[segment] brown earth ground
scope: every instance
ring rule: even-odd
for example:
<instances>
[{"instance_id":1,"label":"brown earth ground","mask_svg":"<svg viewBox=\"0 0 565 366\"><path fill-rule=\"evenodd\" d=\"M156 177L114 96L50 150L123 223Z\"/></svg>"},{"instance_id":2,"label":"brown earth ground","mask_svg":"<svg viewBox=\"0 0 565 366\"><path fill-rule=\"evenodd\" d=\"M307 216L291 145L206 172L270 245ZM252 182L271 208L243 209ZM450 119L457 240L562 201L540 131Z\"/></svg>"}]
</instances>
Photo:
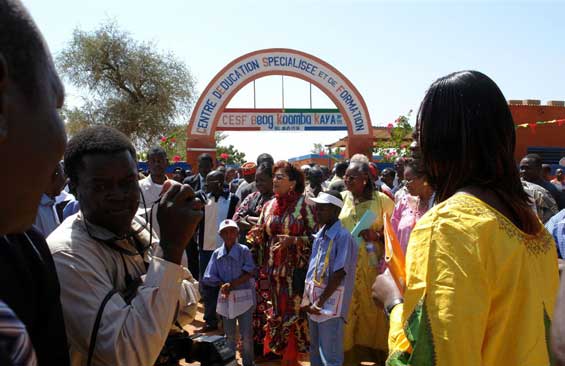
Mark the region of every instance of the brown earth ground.
<instances>
[{"instance_id":1,"label":"brown earth ground","mask_svg":"<svg viewBox=\"0 0 565 366\"><path fill-rule=\"evenodd\" d=\"M204 310L201 302L198 307L198 311L195 320L189 325L185 329L191 335L197 333L196 330L197 330L204 326L203 313ZM264 361L266 362L256 361L255 363L256 365L267 366L280 366L281 362L277 360L278 361ZM300 361L300 366L310 366L308 355L304 355ZM209 335L223 335L223 332L220 328L220 330L208 333L205 334ZM239 365L243 365L239 351L236 356L237 361ZM200 364L197 362L193 363L180 363L183 365L197 366Z\"/></svg>"},{"instance_id":2,"label":"brown earth ground","mask_svg":"<svg viewBox=\"0 0 565 366\"><path fill-rule=\"evenodd\" d=\"M195 319L193 323L189 325L185 328L189 333L191 335L197 333L196 330L204 326L203 313L203 305L199 304L198 308L198 312ZM255 364L263 366L281 366L281 360L271 361L261 361L256 360ZM308 354L304 354L299 361L300 366L310 366L309 358ZM373 362L361 362L357 365L366 366L377 366L377 364ZM222 329L217 331L208 333L206 335L223 335ZM236 358L239 365L243 364L239 353L237 353ZM181 363L181 365L199 366L198 362L193 363Z\"/></svg>"}]
</instances>

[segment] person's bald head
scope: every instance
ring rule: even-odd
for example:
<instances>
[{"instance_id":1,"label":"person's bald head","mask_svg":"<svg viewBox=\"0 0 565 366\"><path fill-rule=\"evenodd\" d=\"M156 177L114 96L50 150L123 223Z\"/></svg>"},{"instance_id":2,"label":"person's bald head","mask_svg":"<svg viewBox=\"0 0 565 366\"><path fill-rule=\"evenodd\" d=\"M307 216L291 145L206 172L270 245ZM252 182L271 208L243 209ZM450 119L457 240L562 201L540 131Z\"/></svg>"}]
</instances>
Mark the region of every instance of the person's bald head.
<instances>
[{"instance_id":1,"label":"person's bald head","mask_svg":"<svg viewBox=\"0 0 565 366\"><path fill-rule=\"evenodd\" d=\"M557 169L556 170L556 177L558 181L562 182L564 177L564 174L563 169L559 168Z\"/></svg>"},{"instance_id":2,"label":"person's bald head","mask_svg":"<svg viewBox=\"0 0 565 366\"><path fill-rule=\"evenodd\" d=\"M394 167L395 171L399 178L399 180L403 180L405 178L404 177L405 157L399 157L395 159L394 163Z\"/></svg>"},{"instance_id":3,"label":"person's bald head","mask_svg":"<svg viewBox=\"0 0 565 366\"><path fill-rule=\"evenodd\" d=\"M546 181L550 181L551 179L551 165L549 164L542 164L542 176Z\"/></svg>"},{"instance_id":4,"label":"person's bald head","mask_svg":"<svg viewBox=\"0 0 565 366\"><path fill-rule=\"evenodd\" d=\"M385 183L386 183L388 187L392 188L394 185L394 181L396 174L394 170L390 168L385 168L381 173L381 180Z\"/></svg>"},{"instance_id":5,"label":"person's bald head","mask_svg":"<svg viewBox=\"0 0 565 366\"><path fill-rule=\"evenodd\" d=\"M311 169L311 166L307 164L305 164L301 166L300 169L302 172L305 178L308 179L309 174Z\"/></svg>"},{"instance_id":6,"label":"person's bald head","mask_svg":"<svg viewBox=\"0 0 565 366\"><path fill-rule=\"evenodd\" d=\"M526 181L534 183L542 179L542 161L541 157L537 154L528 154L521 160L519 168L521 177Z\"/></svg>"},{"instance_id":7,"label":"person's bald head","mask_svg":"<svg viewBox=\"0 0 565 366\"><path fill-rule=\"evenodd\" d=\"M225 173L220 170L214 170L207 174L206 179L206 189L205 187L207 193L211 193L216 196L218 196L223 192L225 177Z\"/></svg>"}]
</instances>

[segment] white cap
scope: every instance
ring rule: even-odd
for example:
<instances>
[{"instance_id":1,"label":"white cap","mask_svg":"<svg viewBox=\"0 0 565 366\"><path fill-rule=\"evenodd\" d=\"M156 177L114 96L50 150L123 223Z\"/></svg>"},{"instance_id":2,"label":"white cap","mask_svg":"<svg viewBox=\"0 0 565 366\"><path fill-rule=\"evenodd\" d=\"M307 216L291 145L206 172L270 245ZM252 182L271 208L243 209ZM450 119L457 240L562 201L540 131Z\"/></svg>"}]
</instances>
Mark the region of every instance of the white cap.
<instances>
[{"instance_id":1,"label":"white cap","mask_svg":"<svg viewBox=\"0 0 565 366\"><path fill-rule=\"evenodd\" d=\"M313 198L309 197L306 200L314 203L327 204L332 204L340 208L344 207L343 206L343 201L336 197L332 195L328 194L324 192L320 192L317 197Z\"/></svg>"},{"instance_id":2,"label":"white cap","mask_svg":"<svg viewBox=\"0 0 565 366\"><path fill-rule=\"evenodd\" d=\"M222 221L219 227L218 234L222 232L221 231L228 227L233 227L239 230L239 228L236 222L232 220L228 219Z\"/></svg>"}]
</instances>

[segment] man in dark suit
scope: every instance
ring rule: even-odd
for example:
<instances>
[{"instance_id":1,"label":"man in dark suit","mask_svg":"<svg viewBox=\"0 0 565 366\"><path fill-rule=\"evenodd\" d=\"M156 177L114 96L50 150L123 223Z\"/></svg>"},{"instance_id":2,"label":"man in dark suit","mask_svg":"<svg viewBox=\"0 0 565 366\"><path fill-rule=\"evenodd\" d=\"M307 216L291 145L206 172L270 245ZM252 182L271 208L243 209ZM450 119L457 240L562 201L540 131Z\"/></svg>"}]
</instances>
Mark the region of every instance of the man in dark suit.
<instances>
[{"instance_id":1,"label":"man in dark suit","mask_svg":"<svg viewBox=\"0 0 565 366\"><path fill-rule=\"evenodd\" d=\"M48 184L53 173L53 167L58 163L65 149L66 139L64 128L57 109L62 108L64 97L63 86L56 72L49 52L37 27L22 4L16 0L0 0L0 155L3 169L16 179L0 179L0 190L5 193L0 208L0 298L25 325L39 365L70 365L69 356L60 300L59 284L52 258L44 238L37 232L31 229L43 191ZM4 365L7 358L10 365L16 361L12 352L6 352L4 346L9 343L10 334L0 329L0 359ZM27 352L33 354L30 349L20 349L16 352Z\"/></svg>"},{"instance_id":2,"label":"man in dark suit","mask_svg":"<svg viewBox=\"0 0 565 366\"><path fill-rule=\"evenodd\" d=\"M202 153L198 158L198 173L190 176L184 179L183 184L187 184L191 186L194 191L197 192L205 189L205 183L206 177L213 168L213 160L210 154ZM199 256L198 251L197 238L193 237L187 247L186 250L188 264L188 268L195 278L199 280Z\"/></svg>"},{"instance_id":3,"label":"man in dark suit","mask_svg":"<svg viewBox=\"0 0 565 366\"><path fill-rule=\"evenodd\" d=\"M204 190L205 181L206 177L213 167L213 160L210 154L202 153L198 158L198 173L188 177L182 182L191 186L195 192L200 190Z\"/></svg>"}]
</instances>

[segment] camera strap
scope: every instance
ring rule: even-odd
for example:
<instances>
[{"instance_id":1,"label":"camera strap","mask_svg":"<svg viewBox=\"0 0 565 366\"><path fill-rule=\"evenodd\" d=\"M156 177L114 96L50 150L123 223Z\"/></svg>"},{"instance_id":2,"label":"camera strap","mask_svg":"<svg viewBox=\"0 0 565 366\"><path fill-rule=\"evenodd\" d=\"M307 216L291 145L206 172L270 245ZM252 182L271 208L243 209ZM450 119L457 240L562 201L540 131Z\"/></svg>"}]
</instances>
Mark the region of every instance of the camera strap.
<instances>
[{"instance_id":1,"label":"camera strap","mask_svg":"<svg viewBox=\"0 0 565 366\"><path fill-rule=\"evenodd\" d=\"M97 336L103 311L107 303L110 299L117 291L115 288L108 292L108 293L103 300L96 316L95 322L92 330L89 347L87 361L87 366L91 366L92 359L95 348Z\"/></svg>"},{"instance_id":2,"label":"camera strap","mask_svg":"<svg viewBox=\"0 0 565 366\"><path fill-rule=\"evenodd\" d=\"M109 240L103 243L119 252L123 263L125 274L125 280L126 288L123 294L122 294L127 304L130 304L137 291L138 286L142 283L141 278L133 279L128 271L124 256L124 252L120 251L122 249ZM99 330L100 324L104 309L107 303L114 294L120 292L114 288L107 293L100 306L97 313L91 334L87 360L87 366L91 366L92 359L96 344L97 335ZM144 260L145 267L147 270L148 265ZM100 242L100 239L94 239Z\"/></svg>"}]
</instances>

